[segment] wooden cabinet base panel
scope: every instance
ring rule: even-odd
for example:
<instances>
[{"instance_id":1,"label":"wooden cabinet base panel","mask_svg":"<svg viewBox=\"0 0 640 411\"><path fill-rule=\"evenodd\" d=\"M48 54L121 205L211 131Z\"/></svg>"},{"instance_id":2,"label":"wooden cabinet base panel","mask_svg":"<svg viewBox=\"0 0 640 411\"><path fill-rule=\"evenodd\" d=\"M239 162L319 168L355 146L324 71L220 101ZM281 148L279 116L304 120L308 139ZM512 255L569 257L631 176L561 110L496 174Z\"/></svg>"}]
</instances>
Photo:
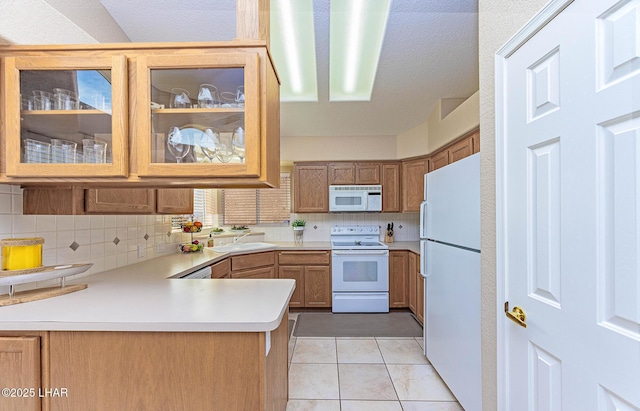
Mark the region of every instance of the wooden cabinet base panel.
<instances>
[{"instance_id":1,"label":"wooden cabinet base panel","mask_svg":"<svg viewBox=\"0 0 640 411\"><path fill-rule=\"evenodd\" d=\"M135 409L144 410L215 410L224 411L267 410L285 411L288 394L287 350L288 346L288 322L286 314L279 328L269 333L170 333L148 332L50 332L51 368L51 387L67 387L69 396L51 399L51 410L104 411ZM266 353L266 338L270 338L270 351Z\"/></svg>"}]
</instances>

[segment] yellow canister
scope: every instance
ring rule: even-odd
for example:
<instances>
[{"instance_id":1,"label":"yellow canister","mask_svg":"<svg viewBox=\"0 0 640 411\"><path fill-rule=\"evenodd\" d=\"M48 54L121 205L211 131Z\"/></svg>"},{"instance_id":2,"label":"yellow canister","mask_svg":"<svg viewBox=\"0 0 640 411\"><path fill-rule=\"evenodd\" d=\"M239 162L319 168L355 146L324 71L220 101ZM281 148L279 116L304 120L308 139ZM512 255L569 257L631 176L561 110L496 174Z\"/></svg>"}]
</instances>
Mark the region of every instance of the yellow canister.
<instances>
[{"instance_id":1,"label":"yellow canister","mask_svg":"<svg viewBox=\"0 0 640 411\"><path fill-rule=\"evenodd\" d=\"M0 245L2 248L2 270L18 270L34 268L42 266L42 246L45 240L39 236L35 238L10 238L0 240Z\"/></svg>"}]
</instances>

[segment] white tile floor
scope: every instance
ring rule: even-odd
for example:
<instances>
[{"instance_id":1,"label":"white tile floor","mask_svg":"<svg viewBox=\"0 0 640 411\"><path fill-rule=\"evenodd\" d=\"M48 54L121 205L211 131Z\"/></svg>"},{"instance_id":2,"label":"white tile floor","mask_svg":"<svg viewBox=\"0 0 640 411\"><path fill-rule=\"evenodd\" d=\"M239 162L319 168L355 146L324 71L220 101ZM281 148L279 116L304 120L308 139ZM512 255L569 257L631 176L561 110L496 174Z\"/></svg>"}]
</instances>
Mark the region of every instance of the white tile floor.
<instances>
[{"instance_id":1,"label":"white tile floor","mask_svg":"<svg viewBox=\"0 0 640 411\"><path fill-rule=\"evenodd\" d=\"M424 357L421 338L313 338L292 336L289 343L289 401L286 411L464 411L437 373ZM298 313L291 313L289 318L295 320Z\"/></svg>"}]
</instances>

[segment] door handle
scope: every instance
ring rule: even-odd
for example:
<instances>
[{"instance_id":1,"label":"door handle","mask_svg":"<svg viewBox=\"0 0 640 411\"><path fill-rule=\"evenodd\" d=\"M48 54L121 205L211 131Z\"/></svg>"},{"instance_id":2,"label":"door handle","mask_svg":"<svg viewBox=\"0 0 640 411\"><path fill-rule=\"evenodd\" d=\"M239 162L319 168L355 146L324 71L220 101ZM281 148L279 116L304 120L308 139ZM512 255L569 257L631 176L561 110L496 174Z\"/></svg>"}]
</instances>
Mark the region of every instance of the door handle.
<instances>
[{"instance_id":1,"label":"door handle","mask_svg":"<svg viewBox=\"0 0 640 411\"><path fill-rule=\"evenodd\" d=\"M517 306L514 306L513 310L509 312L509 304L507 300L504 307L505 313L508 318L517 324L527 329L526 318L526 314L523 309Z\"/></svg>"}]
</instances>

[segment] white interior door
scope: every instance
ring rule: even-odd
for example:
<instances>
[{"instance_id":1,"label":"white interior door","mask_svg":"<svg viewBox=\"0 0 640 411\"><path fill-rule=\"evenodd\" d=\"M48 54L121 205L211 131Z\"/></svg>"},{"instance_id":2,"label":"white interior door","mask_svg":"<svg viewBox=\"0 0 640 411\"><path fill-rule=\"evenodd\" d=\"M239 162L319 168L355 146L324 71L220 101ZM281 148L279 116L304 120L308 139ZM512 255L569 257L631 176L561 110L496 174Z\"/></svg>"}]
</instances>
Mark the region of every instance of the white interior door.
<instances>
[{"instance_id":1,"label":"white interior door","mask_svg":"<svg viewBox=\"0 0 640 411\"><path fill-rule=\"evenodd\" d=\"M640 410L640 0L566 0L551 2L536 20L499 52L497 61L499 225L499 285L511 312L516 305L525 310L527 329L509 320L503 311L499 316L500 398L501 410Z\"/></svg>"}]
</instances>

